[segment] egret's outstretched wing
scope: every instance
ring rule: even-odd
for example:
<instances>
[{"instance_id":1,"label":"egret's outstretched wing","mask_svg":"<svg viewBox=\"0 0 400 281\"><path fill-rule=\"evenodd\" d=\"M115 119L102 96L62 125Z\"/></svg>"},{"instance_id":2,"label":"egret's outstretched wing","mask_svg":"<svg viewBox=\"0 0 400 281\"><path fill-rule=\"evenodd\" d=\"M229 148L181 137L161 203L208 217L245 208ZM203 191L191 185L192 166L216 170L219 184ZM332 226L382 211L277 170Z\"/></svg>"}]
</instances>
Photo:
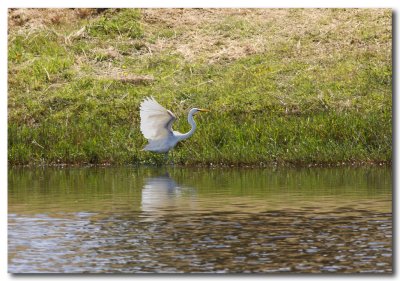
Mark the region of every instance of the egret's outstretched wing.
<instances>
[{"instance_id":1,"label":"egret's outstretched wing","mask_svg":"<svg viewBox=\"0 0 400 281\"><path fill-rule=\"evenodd\" d=\"M172 124L176 118L174 114L170 111L166 109L162 106L152 97L144 99L140 106L140 113L141 123L140 128L145 138L152 140L162 139L172 133Z\"/></svg>"}]
</instances>

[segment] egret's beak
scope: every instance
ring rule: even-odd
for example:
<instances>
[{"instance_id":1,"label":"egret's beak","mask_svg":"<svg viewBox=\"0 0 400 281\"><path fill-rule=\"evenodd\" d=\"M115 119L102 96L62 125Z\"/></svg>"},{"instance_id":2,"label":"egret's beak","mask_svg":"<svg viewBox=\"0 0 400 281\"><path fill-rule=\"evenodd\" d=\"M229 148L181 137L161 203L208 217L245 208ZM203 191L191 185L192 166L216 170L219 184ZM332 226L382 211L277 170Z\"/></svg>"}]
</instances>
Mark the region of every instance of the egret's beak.
<instances>
[{"instance_id":1,"label":"egret's beak","mask_svg":"<svg viewBox=\"0 0 400 281\"><path fill-rule=\"evenodd\" d=\"M203 112L210 112L210 110L206 109L198 109L198 111Z\"/></svg>"}]
</instances>

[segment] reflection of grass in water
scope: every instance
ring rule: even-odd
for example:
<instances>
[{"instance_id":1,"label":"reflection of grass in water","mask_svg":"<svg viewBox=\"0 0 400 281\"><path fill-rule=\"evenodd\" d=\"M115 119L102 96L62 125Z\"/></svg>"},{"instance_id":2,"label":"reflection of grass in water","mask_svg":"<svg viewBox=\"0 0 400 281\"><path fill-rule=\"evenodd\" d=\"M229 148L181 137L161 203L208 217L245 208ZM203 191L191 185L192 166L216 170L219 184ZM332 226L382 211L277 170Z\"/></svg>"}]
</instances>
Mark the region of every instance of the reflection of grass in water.
<instances>
[{"instance_id":1,"label":"reflection of grass in water","mask_svg":"<svg viewBox=\"0 0 400 281\"><path fill-rule=\"evenodd\" d=\"M146 10L121 10L98 14L88 11L79 13L79 18L65 20L59 15L50 17L44 26L27 30L12 24L9 37L9 88L8 159L11 164L44 163L154 163L155 158L148 153L140 151L145 142L139 130L138 106L143 97L152 95L161 103L174 111L179 118L174 128L183 131L188 130L186 115L188 108L194 106L210 108L212 113L197 117L199 128L195 135L175 151L174 162L181 164L206 164L315 163L391 161L392 150L391 47L391 11L367 9L267 10ZM127 77L137 77L133 84Z\"/></svg>"},{"instance_id":2,"label":"reflection of grass in water","mask_svg":"<svg viewBox=\"0 0 400 281\"><path fill-rule=\"evenodd\" d=\"M123 168L77 168L55 169L15 169L11 168L8 175L10 196L9 201L10 212L36 212L37 208L53 209L61 211L89 211L104 210L115 211L140 210L142 202L142 190L148 179L163 176L166 180L173 181L182 189L180 195L173 195L184 203L191 195L198 204L193 206L194 210L214 209L240 211L254 211L291 208L321 206L321 211L339 207L358 206L390 211L391 185L391 170L386 168L372 168L344 169L340 168L326 169L279 169L274 171L267 169L254 170L222 169L145 169Z\"/></svg>"}]
</instances>

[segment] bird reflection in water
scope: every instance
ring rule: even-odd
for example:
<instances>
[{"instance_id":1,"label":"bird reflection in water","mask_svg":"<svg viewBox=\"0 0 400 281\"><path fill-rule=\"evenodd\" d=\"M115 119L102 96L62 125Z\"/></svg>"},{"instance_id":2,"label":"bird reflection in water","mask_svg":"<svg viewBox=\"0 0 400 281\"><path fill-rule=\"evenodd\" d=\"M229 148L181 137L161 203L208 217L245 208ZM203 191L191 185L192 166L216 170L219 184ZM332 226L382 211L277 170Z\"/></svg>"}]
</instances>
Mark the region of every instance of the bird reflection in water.
<instances>
[{"instance_id":1,"label":"bird reflection in water","mask_svg":"<svg viewBox=\"0 0 400 281\"><path fill-rule=\"evenodd\" d=\"M142 193L142 201L141 203L142 211L147 216L156 215L163 215L167 212L184 211L191 211L196 209L196 188L185 186L177 183L174 179L171 178L168 172L161 176L148 178L146 178Z\"/></svg>"}]
</instances>

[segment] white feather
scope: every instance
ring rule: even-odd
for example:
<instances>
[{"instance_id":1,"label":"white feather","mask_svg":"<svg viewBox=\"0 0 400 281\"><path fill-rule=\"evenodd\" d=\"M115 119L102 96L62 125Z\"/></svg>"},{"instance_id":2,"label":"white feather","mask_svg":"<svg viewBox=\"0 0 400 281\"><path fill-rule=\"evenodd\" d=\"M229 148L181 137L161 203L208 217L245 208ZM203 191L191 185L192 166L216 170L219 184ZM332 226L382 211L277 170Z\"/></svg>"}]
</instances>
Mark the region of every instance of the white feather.
<instances>
[{"instance_id":1,"label":"white feather","mask_svg":"<svg viewBox=\"0 0 400 281\"><path fill-rule=\"evenodd\" d=\"M176 118L174 114L170 111L166 109L151 97L146 99L141 103L140 108L140 113L141 123L140 127L141 131L146 139L151 140L158 140L163 139L169 136L172 132L172 124Z\"/></svg>"}]
</instances>

